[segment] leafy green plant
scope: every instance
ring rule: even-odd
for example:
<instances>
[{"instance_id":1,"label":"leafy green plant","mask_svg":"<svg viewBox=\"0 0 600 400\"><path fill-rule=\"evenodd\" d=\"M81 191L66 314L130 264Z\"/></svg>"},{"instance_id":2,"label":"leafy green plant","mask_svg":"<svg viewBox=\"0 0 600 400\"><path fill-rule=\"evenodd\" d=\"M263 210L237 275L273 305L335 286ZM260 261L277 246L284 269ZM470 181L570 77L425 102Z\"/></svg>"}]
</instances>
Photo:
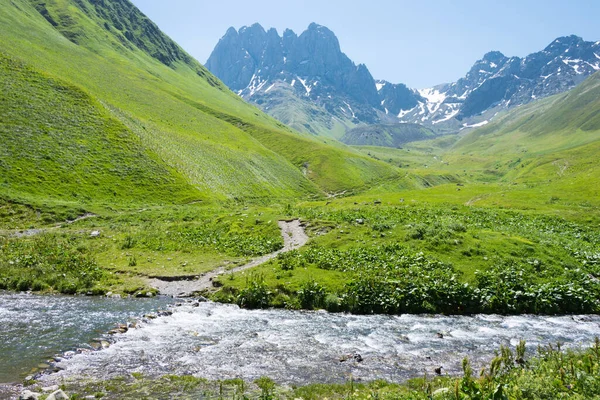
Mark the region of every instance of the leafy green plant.
<instances>
[{"instance_id":1,"label":"leafy green plant","mask_svg":"<svg viewBox=\"0 0 600 400\"><path fill-rule=\"evenodd\" d=\"M314 280L310 280L303 283L297 293L298 298L303 309L312 309L319 308L323 307L326 294L326 290L324 287Z\"/></svg>"},{"instance_id":2,"label":"leafy green plant","mask_svg":"<svg viewBox=\"0 0 600 400\"><path fill-rule=\"evenodd\" d=\"M264 308L269 307L272 293L265 284L264 277L260 275L253 275L247 279L247 287L241 291L237 297L237 303L240 307L253 309L254 308Z\"/></svg>"}]
</instances>

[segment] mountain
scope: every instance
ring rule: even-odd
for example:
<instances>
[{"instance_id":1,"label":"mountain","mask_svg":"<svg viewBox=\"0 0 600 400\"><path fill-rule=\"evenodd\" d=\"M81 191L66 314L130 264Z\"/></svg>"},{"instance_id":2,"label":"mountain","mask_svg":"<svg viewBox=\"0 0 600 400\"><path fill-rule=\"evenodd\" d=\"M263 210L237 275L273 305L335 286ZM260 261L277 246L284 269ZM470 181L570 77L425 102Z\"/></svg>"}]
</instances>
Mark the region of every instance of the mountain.
<instances>
[{"instance_id":1,"label":"mountain","mask_svg":"<svg viewBox=\"0 0 600 400\"><path fill-rule=\"evenodd\" d=\"M13 0L0 3L0 24L3 28L0 44L0 80L3 89L0 104L0 202L16 200L29 204L49 201L66 204L138 204L182 202L320 197L332 192L367 187L370 183L398 176L395 168L363 155L343 145L295 132L242 100L162 32L158 27L127 0Z\"/></svg>"},{"instance_id":2,"label":"mountain","mask_svg":"<svg viewBox=\"0 0 600 400\"><path fill-rule=\"evenodd\" d=\"M454 133L466 127L479 126L488 122L497 112L569 90L600 68L600 42L587 42L577 36L559 37L543 50L523 58L506 56L497 51L489 52L476 62L466 76L456 82L419 90L412 89L403 84L395 84L382 80L374 80L366 66L354 64L341 50L338 39L328 28L313 23L299 36L287 29L281 37L274 28L267 31L258 24L236 30L231 27L219 42L206 63L206 67L237 93L279 120L301 131L317 135L326 135L339 139L349 130L359 125L386 124L401 122L426 125L440 133Z\"/></svg>"},{"instance_id":3,"label":"mountain","mask_svg":"<svg viewBox=\"0 0 600 400\"><path fill-rule=\"evenodd\" d=\"M219 42L206 63L206 67L243 98L252 102L291 127L315 134L325 131L335 131L335 127L340 125L344 127L337 136L344 133L345 128L361 123L376 123L381 121L382 108L375 81L366 66L362 64L356 65L342 52L337 37L328 28L312 23L305 32L299 35L288 29L280 37L275 29L266 30L258 24L236 30L231 27ZM296 113L281 108L281 103L292 102Z\"/></svg>"},{"instance_id":4,"label":"mountain","mask_svg":"<svg viewBox=\"0 0 600 400\"><path fill-rule=\"evenodd\" d=\"M467 133L443 156L445 162L475 174L477 170L491 180L500 180L523 190L533 189L539 193L547 193L552 202L575 193L583 198L598 198L598 185L591 183L600 180L600 166L596 160L600 147L600 72L596 72L569 92L556 95L504 112L487 125ZM586 203L576 203L572 207L587 207Z\"/></svg>"},{"instance_id":5,"label":"mountain","mask_svg":"<svg viewBox=\"0 0 600 400\"><path fill-rule=\"evenodd\" d=\"M487 154L503 157L508 154L529 153L536 155L561 151L584 145L591 142L600 140L600 72L592 75L572 90L512 110L499 116L492 122L463 136L454 146L454 152L469 153L480 155Z\"/></svg>"},{"instance_id":6,"label":"mountain","mask_svg":"<svg viewBox=\"0 0 600 400\"><path fill-rule=\"evenodd\" d=\"M417 141L435 138L435 133L430 129L418 124L402 123L396 123L394 124L381 124L361 126L348 130L344 136L339 140L349 145L367 146L399 147L407 143Z\"/></svg>"},{"instance_id":7,"label":"mountain","mask_svg":"<svg viewBox=\"0 0 600 400\"><path fill-rule=\"evenodd\" d=\"M480 121L489 120L497 111L525 104L537 99L564 92L574 87L596 71L600 70L600 42L587 42L579 37L573 35L556 39L542 51L531 54L524 58L508 57L497 51L486 53L482 59L477 61L467 74L456 82L418 91L427 100L420 103L412 109L400 113L400 121L427 123L434 125L453 120L464 121L461 125L465 126L474 117L478 117Z\"/></svg>"}]
</instances>

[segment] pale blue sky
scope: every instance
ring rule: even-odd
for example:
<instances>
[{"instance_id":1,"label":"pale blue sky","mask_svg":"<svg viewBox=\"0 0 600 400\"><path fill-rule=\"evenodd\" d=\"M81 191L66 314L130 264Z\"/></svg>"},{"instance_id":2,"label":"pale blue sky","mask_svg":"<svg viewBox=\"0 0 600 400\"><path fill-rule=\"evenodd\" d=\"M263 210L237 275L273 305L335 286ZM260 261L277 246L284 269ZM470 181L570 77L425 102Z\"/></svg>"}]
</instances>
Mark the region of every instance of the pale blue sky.
<instances>
[{"instance_id":1,"label":"pale blue sky","mask_svg":"<svg viewBox=\"0 0 600 400\"><path fill-rule=\"evenodd\" d=\"M491 50L498 50L509 56L523 56L543 49L556 37L575 34L589 41L600 41L600 0L503 0L499 1L477 0L430 1L380 0L362 1L340 0L298 0L290 1L256 0L252 1L200 0L131 0L164 31L201 62L205 62L219 39L230 26L238 28L258 22L266 29L274 27L281 33L287 27L299 34L312 22L327 26L338 36L342 49L354 62L366 64L374 77L397 83L404 83L413 88L422 88L456 80L465 74L475 61Z\"/></svg>"}]
</instances>

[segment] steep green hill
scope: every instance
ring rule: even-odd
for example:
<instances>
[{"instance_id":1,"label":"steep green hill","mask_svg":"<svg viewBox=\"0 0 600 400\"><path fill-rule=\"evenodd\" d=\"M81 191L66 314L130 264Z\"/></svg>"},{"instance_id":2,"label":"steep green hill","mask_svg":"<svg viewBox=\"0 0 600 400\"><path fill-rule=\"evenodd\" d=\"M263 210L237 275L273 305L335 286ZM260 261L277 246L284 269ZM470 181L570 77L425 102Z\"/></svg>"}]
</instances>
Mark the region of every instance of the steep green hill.
<instances>
[{"instance_id":1,"label":"steep green hill","mask_svg":"<svg viewBox=\"0 0 600 400\"><path fill-rule=\"evenodd\" d=\"M199 199L297 198L368 185L372 182L397 176L395 168L362 155L348 148L335 147L296 133L241 100L164 34L127 0L12 0L0 4L2 79L3 92L0 127L4 147L0 157L1 194L21 198L51 198L62 201L105 202L175 202Z\"/></svg>"},{"instance_id":2,"label":"steep green hill","mask_svg":"<svg viewBox=\"0 0 600 400\"><path fill-rule=\"evenodd\" d=\"M199 195L181 176L166 165L152 152L144 148L139 138L113 117L84 91L59 79L52 78L0 53L0 84L4 92L0 100L0 143L0 168L1 172L0 185L1 191L14 196L25 193L44 197L89 202L105 202L147 199L148 203L163 202L167 198L177 201L198 199Z\"/></svg>"}]
</instances>

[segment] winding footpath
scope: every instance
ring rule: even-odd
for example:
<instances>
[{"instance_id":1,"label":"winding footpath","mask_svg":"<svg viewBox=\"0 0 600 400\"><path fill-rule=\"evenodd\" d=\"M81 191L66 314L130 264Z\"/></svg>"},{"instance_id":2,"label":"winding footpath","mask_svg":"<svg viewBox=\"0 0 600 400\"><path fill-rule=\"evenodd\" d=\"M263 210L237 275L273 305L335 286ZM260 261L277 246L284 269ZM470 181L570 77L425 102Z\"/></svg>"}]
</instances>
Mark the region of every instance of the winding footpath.
<instances>
[{"instance_id":1,"label":"winding footpath","mask_svg":"<svg viewBox=\"0 0 600 400\"><path fill-rule=\"evenodd\" d=\"M278 254L288 252L301 247L307 243L308 238L299 220L291 221L278 221L284 243L284 247L278 251L257 258L246 264L230 269L224 267L220 267L210 272L206 273L195 280L190 280L168 281L157 279L149 279L149 285L159 290L160 294L177 297L187 297L213 288L213 279L225 273L237 273L260 265L276 257Z\"/></svg>"}]
</instances>

